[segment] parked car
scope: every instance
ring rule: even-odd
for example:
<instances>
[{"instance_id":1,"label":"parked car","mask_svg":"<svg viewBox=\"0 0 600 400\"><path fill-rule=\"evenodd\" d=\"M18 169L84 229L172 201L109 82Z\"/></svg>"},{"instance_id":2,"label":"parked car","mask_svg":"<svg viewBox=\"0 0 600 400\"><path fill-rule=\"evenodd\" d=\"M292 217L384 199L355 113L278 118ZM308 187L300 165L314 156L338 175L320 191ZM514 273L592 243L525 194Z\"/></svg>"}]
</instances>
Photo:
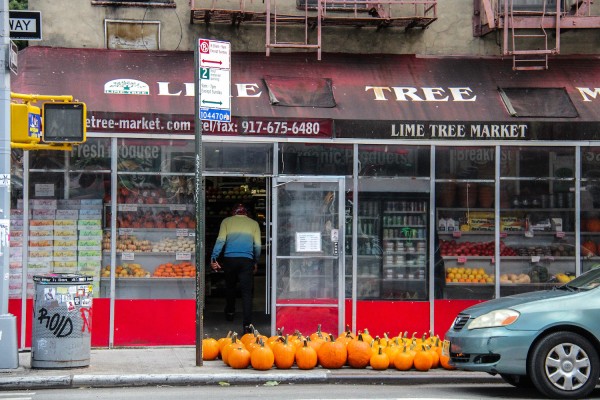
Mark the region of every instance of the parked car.
<instances>
[{"instance_id":1,"label":"parked car","mask_svg":"<svg viewBox=\"0 0 600 400\"><path fill-rule=\"evenodd\" d=\"M533 386L544 395L551 398L572 399L586 397L595 387L598 382L600 371L600 267L589 271L567 283L549 290L530 292L487 301L468 308L459 313L445 337L444 350L450 357L451 364L460 370L481 371L499 375L507 382L518 387Z\"/></svg>"}]
</instances>

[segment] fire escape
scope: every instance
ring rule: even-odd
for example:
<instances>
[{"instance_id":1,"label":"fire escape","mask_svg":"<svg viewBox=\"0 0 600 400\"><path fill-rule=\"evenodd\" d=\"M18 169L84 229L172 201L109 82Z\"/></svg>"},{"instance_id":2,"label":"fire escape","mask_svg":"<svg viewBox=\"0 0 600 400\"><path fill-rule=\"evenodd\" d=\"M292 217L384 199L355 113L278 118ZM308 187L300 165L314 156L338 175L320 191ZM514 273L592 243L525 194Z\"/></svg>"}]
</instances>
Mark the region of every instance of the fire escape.
<instances>
[{"instance_id":1,"label":"fire escape","mask_svg":"<svg viewBox=\"0 0 600 400\"><path fill-rule=\"evenodd\" d=\"M414 28L425 28L437 19L437 0L297 0L292 8L289 0L278 0L285 5L278 4L276 0L266 0L258 6L244 0L239 0L239 6L231 7L232 2L225 0L190 0L191 8L191 23L229 23L233 25L246 24L266 25L266 51L267 57L272 49L304 49L316 51L320 61L322 46L322 28L346 26L357 27L373 27L377 30L389 27L398 27L407 30ZM301 41L281 27L294 26L303 28L304 37ZM316 34L311 38L311 32L316 30Z\"/></svg>"},{"instance_id":2,"label":"fire escape","mask_svg":"<svg viewBox=\"0 0 600 400\"><path fill-rule=\"evenodd\" d=\"M514 70L541 70L548 69L548 59L550 55L556 55L560 53L560 41L561 31L580 28L591 29L600 27L600 16L594 16L591 12L591 5L594 0L474 0L473 35L477 37L483 36L496 30L502 30L502 55L512 57Z\"/></svg>"}]
</instances>

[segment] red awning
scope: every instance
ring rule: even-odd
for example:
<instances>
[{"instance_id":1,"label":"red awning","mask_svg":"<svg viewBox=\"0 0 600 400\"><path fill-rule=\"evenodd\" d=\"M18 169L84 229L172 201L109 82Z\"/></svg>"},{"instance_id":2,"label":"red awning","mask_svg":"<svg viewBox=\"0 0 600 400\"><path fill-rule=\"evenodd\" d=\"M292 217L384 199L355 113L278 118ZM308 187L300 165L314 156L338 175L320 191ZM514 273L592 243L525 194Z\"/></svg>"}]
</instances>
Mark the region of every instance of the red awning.
<instances>
[{"instance_id":1,"label":"red awning","mask_svg":"<svg viewBox=\"0 0 600 400\"><path fill-rule=\"evenodd\" d=\"M461 58L422 58L406 55L371 55L325 54L319 62L313 54L283 54L233 53L231 59L231 112L235 122L259 120L321 121L335 125L335 135L368 135L372 137L388 137L391 123L475 122L480 123L529 124L533 127L580 127L587 132L600 132L600 63L598 58L554 59L548 71L512 71L510 60ZM93 118L88 132L129 132L194 133L184 122L194 121L194 56L192 52L140 51L119 51L99 49L75 49L32 46L19 53L19 74L11 76L13 92L32 94L71 95L87 104L89 117ZM523 118L511 116L502 100L499 88L563 88L576 110L576 117ZM307 107L272 104L265 80L268 76L289 81L288 88L312 87L293 82L331 82L332 101ZM221 127L207 123L204 132L223 134L242 134L240 126ZM302 93L288 94L296 101ZM129 119L129 124L118 124L122 119Z\"/></svg>"}]
</instances>

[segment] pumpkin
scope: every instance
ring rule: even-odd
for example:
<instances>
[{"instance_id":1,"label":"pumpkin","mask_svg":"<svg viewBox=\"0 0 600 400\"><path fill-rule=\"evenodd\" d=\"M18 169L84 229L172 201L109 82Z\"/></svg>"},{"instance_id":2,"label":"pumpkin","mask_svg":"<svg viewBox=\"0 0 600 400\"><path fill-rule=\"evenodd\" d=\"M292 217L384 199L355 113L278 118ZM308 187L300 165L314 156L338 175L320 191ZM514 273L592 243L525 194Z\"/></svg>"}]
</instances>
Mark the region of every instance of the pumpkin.
<instances>
[{"instance_id":1,"label":"pumpkin","mask_svg":"<svg viewBox=\"0 0 600 400\"><path fill-rule=\"evenodd\" d=\"M274 355L274 362L276 367L280 369L287 369L291 368L294 363L295 359L295 355L296 349L295 345L290 342L287 335L273 344L272 350Z\"/></svg>"},{"instance_id":2,"label":"pumpkin","mask_svg":"<svg viewBox=\"0 0 600 400\"><path fill-rule=\"evenodd\" d=\"M256 348L251 354L251 364L254 369L261 370L268 370L272 368L274 361L274 355L272 349L262 341L260 343L260 347Z\"/></svg>"},{"instance_id":3,"label":"pumpkin","mask_svg":"<svg viewBox=\"0 0 600 400\"><path fill-rule=\"evenodd\" d=\"M324 338L318 338L313 340L310 337L306 339L308 343L309 346L311 347L317 352L320 346L326 341Z\"/></svg>"},{"instance_id":4,"label":"pumpkin","mask_svg":"<svg viewBox=\"0 0 600 400\"><path fill-rule=\"evenodd\" d=\"M206 361L215 360L218 356L220 351L219 344L217 340L213 338L206 337L206 338L202 340L202 359Z\"/></svg>"},{"instance_id":5,"label":"pumpkin","mask_svg":"<svg viewBox=\"0 0 600 400\"><path fill-rule=\"evenodd\" d=\"M320 347L317 352L318 360L321 366L325 368L334 369L338 369L342 368L345 364L347 359L347 350L345 345L343 342L335 340L331 334L330 336L330 340L323 343Z\"/></svg>"},{"instance_id":6,"label":"pumpkin","mask_svg":"<svg viewBox=\"0 0 600 400\"><path fill-rule=\"evenodd\" d=\"M228 356L230 351L235 348L241 348L245 346L238 340L237 339L237 335L235 332L232 337L231 342L223 347L221 354L221 357L224 363L228 365Z\"/></svg>"},{"instance_id":7,"label":"pumpkin","mask_svg":"<svg viewBox=\"0 0 600 400\"><path fill-rule=\"evenodd\" d=\"M433 347L432 347L427 350L431 354L432 360L432 364L431 368L438 368L439 366L439 355L435 348Z\"/></svg>"},{"instance_id":8,"label":"pumpkin","mask_svg":"<svg viewBox=\"0 0 600 400\"><path fill-rule=\"evenodd\" d=\"M370 364L373 370L384 370L388 368L390 364L390 362L389 358L386 353L383 352L383 349L380 345L377 354L373 354L370 359Z\"/></svg>"},{"instance_id":9,"label":"pumpkin","mask_svg":"<svg viewBox=\"0 0 600 400\"><path fill-rule=\"evenodd\" d=\"M388 342L387 346L382 350L385 352L388 357L391 363L395 359L396 355L400 352L401 348L399 344L396 344L398 343L394 341L392 342Z\"/></svg>"},{"instance_id":10,"label":"pumpkin","mask_svg":"<svg viewBox=\"0 0 600 400\"><path fill-rule=\"evenodd\" d=\"M417 351L413 360L413 367L419 371L428 371L432 366L433 362L431 353L422 345L421 348Z\"/></svg>"},{"instance_id":11,"label":"pumpkin","mask_svg":"<svg viewBox=\"0 0 600 400\"><path fill-rule=\"evenodd\" d=\"M241 342L246 346L253 341L254 341L258 333L254 328L255 327L251 324L247 327L249 328L249 332L245 333L240 339Z\"/></svg>"},{"instance_id":12,"label":"pumpkin","mask_svg":"<svg viewBox=\"0 0 600 400\"><path fill-rule=\"evenodd\" d=\"M363 334L359 334L357 338L348 342L347 347L347 354L348 352L347 360L349 365L353 368L365 368L369 363L370 359L372 355L372 350L370 344L363 340Z\"/></svg>"},{"instance_id":13,"label":"pumpkin","mask_svg":"<svg viewBox=\"0 0 600 400\"><path fill-rule=\"evenodd\" d=\"M322 332L321 328L321 324L318 324L317 331L315 332L310 335L310 339L314 341L318 339L320 339L327 340L325 339L329 337L329 334L327 333Z\"/></svg>"},{"instance_id":14,"label":"pumpkin","mask_svg":"<svg viewBox=\"0 0 600 400\"><path fill-rule=\"evenodd\" d=\"M246 349L242 347L237 347L239 348L234 348L229 352L228 356L228 360L229 366L235 369L243 369L247 368L250 364L250 360L251 356L250 352Z\"/></svg>"},{"instance_id":15,"label":"pumpkin","mask_svg":"<svg viewBox=\"0 0 600 400\"><path fill-rule=\"evenodd\" d=\"M304 370L312 369L317 366L318 360L317 353L315 349L308 344L308 340L305 339L303 342L303 346L297 349L295 354L295 358L298 368Z\"/></svg>"},{"instance_id":16,"label":"pumpkin","mask_svg":"<svg viewBox=\"0 0 600 400\"><path fill-rule=\"evenodd\" d=\"M370 344L374 339L370 334L368 329L366 327L362 332L363 341Z\"/></svg>"},{"instance_id":17,"label":"pumpkin","mask_svg":"<svg viewBox=\"0 0 600 400\"><path fill-rule=\"evenodd\" d=\"M233 332L229 331L226 337L221 338L217 340L217 341L219 345L219 349L221 357L222 359L222 353L223 349L227 344L231 343L232 339L231 337L232 333Z\"/></svg>"},{"instance_id":18,"label":"pumpkin","mask_svg":"<svg viewBox=\"0 0 600 400\"><path fill-rule=\"evenodd\" d=\"M403 350L397 353L395 357L392 361L396 369L402 371L406 371L410 370L413 366L413 362L414 356L412 352L408 351L406 346L404 346Z\"/></svg>"},{"instance_id":19,"label":"pumpkin","mask_svg":"<svg viewBox=\"0 0 600 400\"><path fill-rule=\"evenodd\" d=\"M440 357L440 364L444 369L449 370L453 370L456 368L450 364L450 357L443 354L441 354Z\"/></svg>"}]
</instances>

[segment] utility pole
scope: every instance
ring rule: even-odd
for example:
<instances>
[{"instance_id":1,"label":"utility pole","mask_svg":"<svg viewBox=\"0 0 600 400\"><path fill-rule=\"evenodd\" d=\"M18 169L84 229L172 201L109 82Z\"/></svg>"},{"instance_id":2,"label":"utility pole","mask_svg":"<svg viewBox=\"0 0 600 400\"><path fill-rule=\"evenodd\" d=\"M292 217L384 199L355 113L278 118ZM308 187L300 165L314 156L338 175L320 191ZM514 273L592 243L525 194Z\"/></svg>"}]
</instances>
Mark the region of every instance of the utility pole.
<instances>
[{"instance_id":1,"label":"utility pole","mask_svg":"<svg viewBox=\"0 0 600 400\"><path fill-rule=\"evenodd\" d=\"M10 97L10 77L9 62L10 40L9 17L8 0L0 0L0 47L0 65L3 75L0 85L0 285L0 355L0 369L18 368L18 362L16 317L8 313L9 270L10 208L11 172L10 166L11 152Z\"/></svg>"}]
</instances>

